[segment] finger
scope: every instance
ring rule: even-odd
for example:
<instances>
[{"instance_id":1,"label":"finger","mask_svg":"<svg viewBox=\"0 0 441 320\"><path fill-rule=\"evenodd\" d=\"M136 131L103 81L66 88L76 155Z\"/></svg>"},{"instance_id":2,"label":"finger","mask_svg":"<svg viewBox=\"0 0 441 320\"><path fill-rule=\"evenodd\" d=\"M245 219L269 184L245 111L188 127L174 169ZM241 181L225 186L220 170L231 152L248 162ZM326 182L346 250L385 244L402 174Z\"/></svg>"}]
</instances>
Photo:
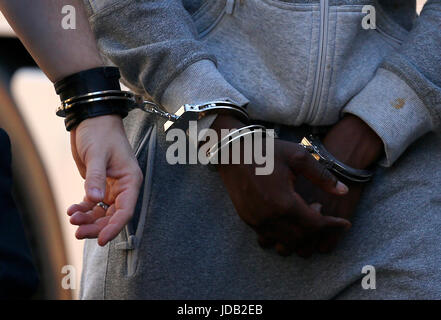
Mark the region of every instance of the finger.
<instances>
[{"instance_id":1,"label":"finger","mask_svg":"<svg viewBox=\"0 0 441 320\"><path fill-rule=\"evenodd\" d=\"M334 233L340 231L341 231L342 228L344 232L350 229L352 225L350 221L346 219L338 217L330 216L323 216L324 222L326 227L329 228L334 229L338 229L336 230L326 230L325 232L330 233L328 232ZM311 205L310 203L310 208L319 213L321 213L321 211L323 207L320 203L312 203Z\"/></svg>"},{"instance_id":2,"label":"finger","mask_svg":"<svg viewBox=\"0 0 441 320\"><path fill-rule=\"evenodd\" d=\"M324 191L333 194L339 195L343 195L347 193L349 189L345 184L340 181L324 166L317 161L309 152L302 148L301 150L297 150L292 156L292 165L293 169L296 174L301 174Z\"/></svg>"},{"instance_id":3,"label":"finger","mask_svg":"<svg viewBox=\"0 0 441 320\"><path fill-rule=\"evenodd\" d=\"M290 221L290 222L299 227L312 229L317 228L317 229L323 225L323 221L321 221L323 217L318 211L311 208L298 193L294 193L292 197L292 203L286 215Z\"/></svg>"},{"instance_id":4,"label":"finger","mask_svg":"<svg viewBox=\"0 0 441 320\"><path fill-rule=\"evenodd\" d=\"M287 223L280 229L284 231L280 238L283 241L279 241L287 248L284 249L289 251L290 254L295 252L298 255L303 258L307 258L311 256L315 249L316 245L320 238L319 227L314 226L310 227L304 227L293 224Z\"/></svg>"},{"instance_id":5,"label":"finger","mask_svg":"<svg viewBox=\"0 0 441 320\"><path fill-rule=\"evenodd\" d=\"M97 238L99 234L106 225L107 225L110 218L111 217L107 216L94 221L96 222L92 224L87 224L79 226L75 234L77 239L93 238Z\"/></svg>"},{"instance_id":6,"label":"finger","mask_svg":"<svg viewBox=\"0 0 441 320\"><path fill-rule=\"evenodd\" d=\"M299 246L296 250L296 254L301 257L306 259L312 256L317 246L318 239L314 238L313 238L308 241L304 241L304 243L300 245ZM310 203L310 208L319 213L321 212L322 206L320 203L312 203L311 205Z\"/></svg>"},{"instance_id":7,"label":"finger","mask_svg":"<svg viewBox=\"0 0 441 320\"><path fill-rule=\"evenodd\" d=\"M330 216L323 216L324 226L326 228L336 229L340 229L344 231L346 231L350 229L352 225L350 221L346 219L338 217Z\"/></svg>"},{"instance_id":8,"label":"finger","mask_svg":"<svg viewBox=\"0 0 441 320\"><path fill-rule=\"evenodd\" d=\"M94 219L92 215L92 211L84 212L78 211L73 214L69 220L69 222L73 225L77 225L90 224L94 223L96 219Z\"/></svg>"},{"instance_id":9,"label":"finger","mask_svg":"<svg viewBox=\"0 0 441 320\"><path fill-rule=\"evenodd\" d=\"M347 219L330 216L324 216L319 212L310 208L299 194L295 193L292 198L293 202L290 210L285 214L291 224L296 227L299 231L302 231L300 238L311 237L318 233L330 228L347 230L351 227L351 223Z\"/></svg>"},{"instance_id":10,"label":"finger","mask_svg":"<svg viewBox=\"0 0 441 320\"><path fill-rule=\"evenodd\" d=\"M95 205L95 203L87 200L85 200L80 203L71 205L67 210L67 214L70 216L79 211L82 212L86 212L92 210Z\"/></svg>"},{"instance_id":11,"label":"finger","mask_svg":"<svg viewBox=\"0 0 441 320\"><path fill-rule=\"evenodd\" d=\"M351 224L348 220L340 218L330 217L332 216L326 216L325 219L327 220L326 225L327 230L324 231L319 242L318 241L317 250L321 253L328 253L332 251L337 245L344 232L350 229ZM335 220L346 220L342 223L338 222Z\"/></svg>"},{"instance_id":12,"label":"finger","mask_svg":"<svg viewBox=\"0 0 441 320\"><path fill-rule=\"evenodd\" d=\"M70 219L70 223L74 225L91 224L95 222L98 219L102 217L106 216L106 210L98 206L95 206L92 210L85 212L77 212L72 215ZM110 210L110 206L109 209L107 210Z\"/></svg>"},{"instance_id":13,"label":"finger","mask_svg":"<svg viewBox=\"0 0 441 320\"><path fill-rule=\"evenodd\" d=\"M86 174L85 189L88 200L96 202L102 201L104 199L106 184L106 170L107 164L106 157L101 154L99 155L95 155L90 157L86 164Z\"/></svg>"},{"instance_id":14,"label":"finger","mask_svg":"<svg viewBox=\"0 0 441 320\"><path fill-rule=\"evenodd\" d=\"M110 241L116 237L130 220L133 214L138 196L139 188L135 180L130 186L116 197L115 202L115 213L112 215L108 225L100 232L98 242L99 245L103 246L109 241Z\"/></svg>"},{"instance_id":15,"label":"finger","mask_svg":"<svg viewBox=\"0 0 441 320\"><path fill-rule=\"evenodd\" d=\"M317 248L320 253L327 253L331 252L335 248L347 229L335 228L330 228L323 233L319 242Z\"/></svg>"}]
</instances>

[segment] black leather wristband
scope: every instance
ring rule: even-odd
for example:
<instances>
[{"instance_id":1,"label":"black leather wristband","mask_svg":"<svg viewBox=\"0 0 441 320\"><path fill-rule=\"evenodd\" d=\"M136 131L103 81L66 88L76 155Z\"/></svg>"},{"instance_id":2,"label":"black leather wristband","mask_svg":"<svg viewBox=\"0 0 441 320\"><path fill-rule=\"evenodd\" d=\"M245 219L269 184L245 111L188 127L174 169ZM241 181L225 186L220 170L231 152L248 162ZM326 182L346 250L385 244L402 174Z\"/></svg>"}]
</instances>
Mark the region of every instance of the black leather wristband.
<instances>
[{"instance_id":1,"label":"black leather wristband","mask_svg":"<svg viewBox=\"0 0 441 320\"><path fill-rule=\"evenodd\" d=\"M99 92L113 90L121 90L119 82L120 76L118 68L114 67L100 67L78 72L59 81L54 84L56 92L60 97L61 101L65 101L77 97L83 96L95 92ZM107 101L103 100L101 101L95 101L82 104L80 103L70 109L65 111L65 122L66 128L69 132L82 121L89 118L106 115L115 114L119 115L124 118L128 113L128 102L111 100Z\"/></svg>"},{"instance_id":2,"label":"black leather wristband","mask_svg":"<svg viewBox=\"0 0 441 320\"><path fill-rule=\"evenodd\" d=\"M127 116L129 108L124 106L125 102L121 102L115 103L115 101L97 101L78 107L71 111L66 113L65 122L66 130L70 131L83 121L90 118L107 115L117 114L123 118Z\"/></svg>"},{"instance_id":3,"label":"black leather wristband","mask_svg":"<svg viewBox=\"0 0 441 320\"><path fill-rule=\"evenodd\" d=\"M79 72L64 78L54 84L56 92L62 101L69 99L75 96L81 96L93 92L112 90L121 90L119 82L120 76L118 68L114 67L100 67Z\"/></svg>"}]
</instances>

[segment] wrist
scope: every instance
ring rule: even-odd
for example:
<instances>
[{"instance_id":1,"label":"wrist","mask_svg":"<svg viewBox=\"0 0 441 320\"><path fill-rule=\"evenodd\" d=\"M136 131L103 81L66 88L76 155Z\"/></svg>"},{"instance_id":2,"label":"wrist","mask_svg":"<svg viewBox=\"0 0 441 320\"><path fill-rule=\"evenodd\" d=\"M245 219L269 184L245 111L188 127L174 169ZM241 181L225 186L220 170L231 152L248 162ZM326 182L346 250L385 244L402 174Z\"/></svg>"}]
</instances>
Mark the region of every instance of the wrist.
<instances>
[{"instance_id":1,"label":"wrist","mask_svg":"<svg viewBox=\"0 0 441 320\"><path fill-rule=\"evenodd\" d=\"M240 128L246 126L246 124L241 121L237 118L231 115L224 114L220 114L218 115L217 115L215 120L211 126L211 128L217 132L219 138L220 136L221 138L221 130L224 129L235 129Z\"/></svg>"},{"instance_id":2,"label":"wrist","mask_svg":"<svg viewBox=\"0 0 441 320\"><path fill-rule=\"evenodd\" d=\"M237 118L231 115L225 114L217 114L216 118L211 127L211 129L215 130L219 141L221 141L226 135L233 130L239 129L247 126L248 125ZM244 145L243 141L240 141L240 163L243 163L244 149ZM218 163L216 167L220 170L223 168L231 167L227 164L222 163L218 158ZM232 154L230 151L228 154L229 160L228 158L228 163L232 163ZM226 147L231 149L231 144ZM227 133L223 130L228 130ZM217 156L221 155L219 153Z\"/></svg>"},{"instance_id":3,"label":"wrist","mask_svg":"<svg viewBox=\"0 0 441 320\"><path fill-rule=\"evenodd\" d=\"M377 161L382 154L384 149L382 141L370 127L358 117L351 115L346 115L343 119L333 126L324 139L323 143L327 150L336 158L347 165L357 169L364 169L370 166Z\"/></svg>"},{"instance_id":4,"label":"wrist","mask_svg":"<svg viewBox=\"0 0 441 320\"><path fill-rule=\"evenodd\" d=\"M123 128L123 121L122 117L116 114L110 114L108 115L104 115L86 119L80 123L71 132L82 130L84 128L88 128L92 129L96 132L97 129L109 129L113 131L117 130L119 128Z\"/></svg>"}]
</instances>

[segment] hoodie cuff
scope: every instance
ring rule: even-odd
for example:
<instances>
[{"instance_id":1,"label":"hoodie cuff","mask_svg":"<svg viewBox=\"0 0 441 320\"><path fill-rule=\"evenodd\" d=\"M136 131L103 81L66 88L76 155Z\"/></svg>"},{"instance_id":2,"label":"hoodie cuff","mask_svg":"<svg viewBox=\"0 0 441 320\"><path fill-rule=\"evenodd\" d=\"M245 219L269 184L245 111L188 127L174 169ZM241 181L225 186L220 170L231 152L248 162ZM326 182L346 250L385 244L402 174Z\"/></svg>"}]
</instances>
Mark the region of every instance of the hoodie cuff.
<instances>
[{"instance_id":1,"label":"hoodie cuff","mask_svg":"<svg viewBox=\"0 0 441 320\"><path fill-rule=\"evenodd\" d=\"M390 167L408 147L412 143L426 133L432 130L433 126L430 113L424 103L410 86L393 72L380 68L377 71L374 77L361 92L356 95L343 109L343 113L350 113L360 118L370 126L383 141L385 153L385 157L381 160L379 164L386 167Z\"/></svg>"}]
</instances>

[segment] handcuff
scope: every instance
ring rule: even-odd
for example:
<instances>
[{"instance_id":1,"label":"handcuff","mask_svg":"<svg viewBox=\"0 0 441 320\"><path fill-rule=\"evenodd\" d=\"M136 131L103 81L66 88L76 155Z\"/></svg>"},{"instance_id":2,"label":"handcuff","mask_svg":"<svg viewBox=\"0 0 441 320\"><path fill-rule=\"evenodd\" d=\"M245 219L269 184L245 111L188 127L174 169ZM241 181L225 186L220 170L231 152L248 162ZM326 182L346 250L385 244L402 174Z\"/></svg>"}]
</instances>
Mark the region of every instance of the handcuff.
<instances>
[{"instance_id":1,"label":"handcuff","mask_svg":"<svg viewBox=\"0 0 441 320\"><path fill-rule=\"evenodd\" d=\"M373 172L369 170L356 169L349 166L336 159L325 147L322 143L317 135L312 134L307 137L304 137L300 143L317 161L329 170L336 174L349 180L355 182L367 182L371 180L373 176Z\"/></svg>"},{"instance_id":2,"label":"handcuff","mask_svg":"<svg viewBox=\"0 0 441 320\"><path fill-rule=\"evenodd\" d=\"M164 132L176 128L187 130L190 121L196 121L212 113L221 114L229 113L235 116L244 122L248 122L249 118L245 108L227 100L223 101L213 101L201 104L185 104L178 109L176 113L170 113L163 110L155 103L144 99L144 98L129 91L110 90L99 91L73 97L63 101L61 105L56 110L56 114L61 117L66 117L69 110L80 105L88 104L105 101L118 101L122 104L120 107L124 108L129 112L135 109L139 109L145 112L157 115L168 120L164 124Z\"/></svg>"}]
</instances>

